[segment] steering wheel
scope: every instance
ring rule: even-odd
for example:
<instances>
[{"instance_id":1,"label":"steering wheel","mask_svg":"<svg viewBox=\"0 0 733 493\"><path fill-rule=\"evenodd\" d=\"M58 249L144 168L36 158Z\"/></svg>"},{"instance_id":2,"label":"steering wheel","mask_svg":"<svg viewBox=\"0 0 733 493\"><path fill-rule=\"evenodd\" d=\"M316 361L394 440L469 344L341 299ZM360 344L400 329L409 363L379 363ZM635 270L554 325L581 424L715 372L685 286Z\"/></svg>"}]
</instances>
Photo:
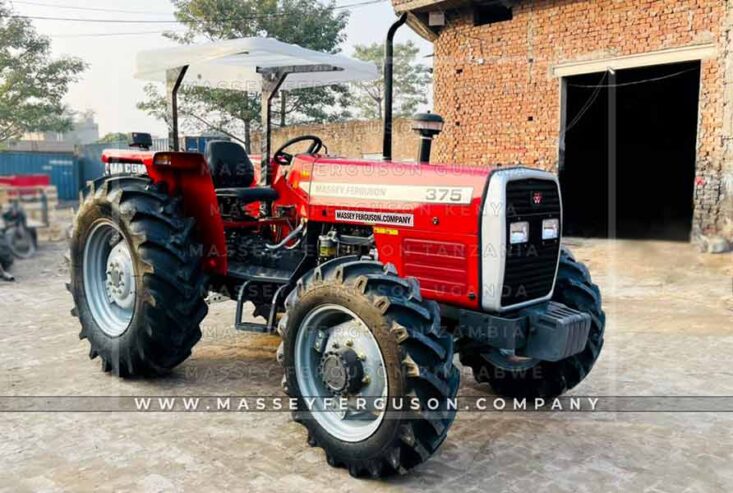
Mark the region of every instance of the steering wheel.
<instances>
[{"instance_id":1,"label":"steering wheel","mask_svg":"<svg viewBox=\"0 0 733 493\"><path fill-rule=\"evenodd\" d=\"M300 142L311 141L311 143L306 152L306 154L317 154L324 146L323 142L319 137L311 135L305 135L287 141L274 153L273 158L279 165L288 165L291 163L294 156L292 154L285 152L285 149Z\"/></svg>"}]
</instances>

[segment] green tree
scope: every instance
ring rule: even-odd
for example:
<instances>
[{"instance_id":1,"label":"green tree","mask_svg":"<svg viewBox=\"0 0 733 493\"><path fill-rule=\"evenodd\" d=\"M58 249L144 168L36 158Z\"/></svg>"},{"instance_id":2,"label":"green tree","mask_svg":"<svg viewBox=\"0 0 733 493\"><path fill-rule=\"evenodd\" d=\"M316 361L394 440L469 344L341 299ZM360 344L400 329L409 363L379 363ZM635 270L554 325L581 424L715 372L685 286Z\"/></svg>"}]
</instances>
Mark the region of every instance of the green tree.
<instances>
[{"instance_id":1,"label":"green tree","mask_svg":"<svg viewBox=\"0 0 733 493\"><path fill-rule=\"evenodd\" d=\"M97 141L97 143L111 143L126 142L129 138L128 134L120 132L113 133L109 133L104 136Z\"/></svg>"},{"instance_id":2,"label":"green tree","mask_svg":"<svg viewBox=\"0 0 733 493\"><path fill-rule=\"evenodd\" d=\"M415 113L420 105L428 102L427 98L428 88L431 83L430 69L417 61L420 49L411 41L401 44L396 44L394 48L394 115L400 117L410 116ZM380 76L377 80L355 84L357 89L353 95L353 104L360 112L362 117L371 119L383 117L384 76L383 72L384 54L384 43L374 43L370 45L355 45L354 57L362 60L376 63L379 68Z\"/></svg>"},{"instance_id":3,"label":"green tree","mask_svg":"<svg viewBox=\"0 0 733 493\"><path fill-rule=\"evenodd\" d=\"M80 59L68 57L51 58L50 39L37 34L30 20L13 16L12 10L6 6L4 0L0 0L0 142L16 139L30 131L55 131L62 132L70 129L72 124L71 118L62 101L71 83L75 82L86 66Z\"/></svg>"},{"instance_id":4,"label":"green tree","mask_svg":"<svg viewBox=\"0 0 733 493\"><path fill-rule=\"evenodd\" d=\"M202 39L212 41L257 36L266 36L323 52L336 53L345 36L343 32L348 20L348 12L337 12L333 3L326 5L317 0L172 0L176 18L187 28L184 34L166 32L165 36L185 44ZM259 128L260 114L260 95L220 89L183 87L180 98L182 125L190 128L205 124L200 115L205 115L213 127L243 133L248 143L251 130ZM343 87L334 87L292 90L274 104L273 113L281 113L274 123L322 122L344 119L350 116L345 108L349 92ZM137 106L165 122L165 101L159 86L147 85L146 99Z\"/></svg>"}]
</instances>

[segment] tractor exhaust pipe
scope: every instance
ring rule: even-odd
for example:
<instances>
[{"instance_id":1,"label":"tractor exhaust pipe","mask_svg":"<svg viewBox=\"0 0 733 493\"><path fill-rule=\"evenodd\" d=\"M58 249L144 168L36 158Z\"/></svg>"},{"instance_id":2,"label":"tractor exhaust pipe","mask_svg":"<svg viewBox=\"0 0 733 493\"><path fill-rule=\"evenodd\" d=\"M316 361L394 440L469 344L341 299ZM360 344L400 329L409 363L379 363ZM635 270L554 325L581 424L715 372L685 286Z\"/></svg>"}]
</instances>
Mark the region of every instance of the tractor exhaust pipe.
<instances>
[{"instance_id":1,"label":"tractor exhaust pipe","mask_svg":"<svg viewBox=\"0 0 733 493\"><path fill-rule=\"evenodd\" d=\"M429 163L433 139L442 131L444 124L443 118L439 115L428 112L416 114L413 118L412 123L412 130L416 132L420 137L420 142L417 159L417 163Z\"/></svg>"},{"instance_id":2,"label":"tractor exhaust pipe","mask_svg":"<svg viewBox=\"0 0 733 493\"><path fill-rule=\"evenodd\" d=\"M391 26L388 31L385 43L384 71L384 120L383 124L384 128L383 132L383 161L392 161L392 136L393 114L393 70L394 38L396 31L407 21L407 13L403 13Z\"/></svg>"}]
</instances>

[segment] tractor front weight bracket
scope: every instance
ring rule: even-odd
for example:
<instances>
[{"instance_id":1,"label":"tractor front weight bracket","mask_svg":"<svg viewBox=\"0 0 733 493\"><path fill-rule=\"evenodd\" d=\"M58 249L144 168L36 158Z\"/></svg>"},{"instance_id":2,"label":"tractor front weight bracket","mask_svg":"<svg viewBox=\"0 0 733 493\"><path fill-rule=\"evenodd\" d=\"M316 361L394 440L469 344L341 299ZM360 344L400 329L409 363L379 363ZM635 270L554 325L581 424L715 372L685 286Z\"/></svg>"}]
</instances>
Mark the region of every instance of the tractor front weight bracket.
<instances>
[{"instance_id":1,"label":"tractor front weight bracket","mask_svg":"<svg viewBox=\"0 0 733 493\"><path fill-rule=\"evenodd\" d=\"M488 346L501 350L510 351L519 356L545 361L559 361L583 351L586 345L591 326L591 315L570 308L560 303L552 301L522 309L509 318L465 309L458 310L458 325L456 334L459 338L470 341L471 345Z\"/></svg>"}]
</instances>

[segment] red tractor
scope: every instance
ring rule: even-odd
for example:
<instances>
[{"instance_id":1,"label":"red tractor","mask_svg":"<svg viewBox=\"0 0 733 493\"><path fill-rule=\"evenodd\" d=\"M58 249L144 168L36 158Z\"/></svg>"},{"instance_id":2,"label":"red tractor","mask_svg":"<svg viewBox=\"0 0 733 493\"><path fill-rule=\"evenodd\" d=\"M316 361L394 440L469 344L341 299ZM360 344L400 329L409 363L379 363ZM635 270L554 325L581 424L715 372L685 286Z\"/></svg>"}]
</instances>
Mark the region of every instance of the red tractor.
<instances>
[{"instance_id":1,"label":"red tractor","mask_svg":"<svg viewBox=\"0 0 733 493\"><path fill-rule=\"evenodd\" d=\"M100 357L103 369L121 377L156 375L184 362L201 336L200 325L207 313L206 293L218 292L237 300L236 329L279 334L283 340L276 356L285 369L284 390L300 404L294 418L308 429L308 444L324 448L330 465L346 467L352 475L377 477L407 470L429 458L443 442L454 419L460 372L454 364L454 354L498 395L529 398L557 396L577 385L590 372L603 346L604 317L600 293L585 267L561 246L562 208L557 177L549 173L521 167L486 168L391 162L391 55L387 53L385 161L367 161L328 157L324 141L314 136L303 136L270 153L269 107L277 90L376 78L376 67L340 56L326 55L268 39L252 38L141 54L139 77L167 81L171 105L171 152L151 152L149 135L135 135L137 150L104 152L108 175L90 185L76 218L71 245L71 289L82 328L80 336L91 344L90 357ZM265 135L260 163L255 166L241 145L223 140L209 143L206 154L177 152L176 93L187 73L194 84L245 82L242 89L262 91ZM428 114L422 126L426 146L440 119ZM242 309L250 301L262 323L243 322ZM294 145L308 143L307 151L295 154Z\"/></svg>"}]
</instances>

